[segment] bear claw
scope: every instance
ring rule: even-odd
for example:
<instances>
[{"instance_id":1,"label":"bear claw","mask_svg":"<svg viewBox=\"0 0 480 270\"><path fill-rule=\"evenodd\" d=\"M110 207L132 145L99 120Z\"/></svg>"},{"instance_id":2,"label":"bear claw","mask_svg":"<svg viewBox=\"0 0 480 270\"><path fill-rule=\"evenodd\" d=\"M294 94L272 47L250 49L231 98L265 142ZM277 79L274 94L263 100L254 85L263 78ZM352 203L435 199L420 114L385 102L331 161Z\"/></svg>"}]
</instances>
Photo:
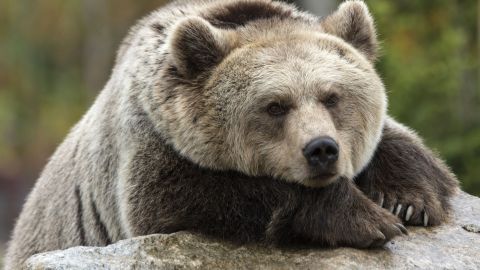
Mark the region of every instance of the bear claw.
<instances>
[{"instance_id":1,"label":"bear claw","mask_svg":"<svg viewBox=\"0 0 480 270\"><path fill-rule=\"evenodd\" d=\"M423 224L425 227L428 226L429 217L428 216L426 212L424 210L423 215Z\"/></svg>"},{"instance_id":2,"label":"bear claw","mask_svg":"<svg viewBox=\"0 0 480 270\"><path fill-rule=\"evenodd\" d=\"M404 225L400 223L395 224L396 227L400 229L400 230L403 234L408 235L408 231Z\"/></svg>"},{"instance_id":3,"label":"bear claw","mask_svg":"<svg viewBox=\"0 0 480 270\"><path fill-rule=\"evenodd\" d=\"M385 196L383 192L378 192L375 200L377 204L381 207L385 209L405 222L411 225L410 223L413 222L413 224L418 224L426 227L430 225L430 219L428 215L425 210L422 211L419 218L419 221L412 221L415 215L415 211L416 207L412 204L399 203L399 201L405 201L397 199L390 200Z\"/></svg>"},{"instance_id":4,"label":"bear claw","mask_svg":"<svg viewBox=\"0 0 480 270\"><path fill-rule=\"evenodd\" d=\"M378 204L381 205L379 206L383 208L384 204L384 197L382 193L380 196L380 200Z\"/></svg>"},{"instance_id":5,"label":"bear claw","mask_svg":"<svg viewBox=\"0 0 480 270\"><path fill-rule=\"evenodd\" d=\"M396 208L395 215L398 216L399 216L400 213L402 209L402 204L398 204Z\"/></svg>"},{"instance_id":6,"label":"bear claw","mask_svg":"<svg viewBox=\"0 0 480 270\"><path fill-rule=\"evenodd\" d=\"M408 206L405 217L405 221L407 221L408 222L412 216L413 214L413 206L411 205L409 206Z\"/></svg>"}]
</instances>

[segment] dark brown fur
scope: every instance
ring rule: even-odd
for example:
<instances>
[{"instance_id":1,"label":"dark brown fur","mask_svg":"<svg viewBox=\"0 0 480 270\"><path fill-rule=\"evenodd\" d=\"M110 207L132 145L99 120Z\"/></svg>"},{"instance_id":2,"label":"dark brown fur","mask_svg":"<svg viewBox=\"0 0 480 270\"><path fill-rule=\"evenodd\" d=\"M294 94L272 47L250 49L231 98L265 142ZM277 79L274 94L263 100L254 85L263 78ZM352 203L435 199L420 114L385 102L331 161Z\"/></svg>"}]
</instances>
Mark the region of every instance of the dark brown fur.
<instances>
[{"instance_id":1,"label":"dark brown fur","mask_svg":"<svg viewBox=\"0 0 480 270\"><path fill-rule=\"evenodd\" d=\"M135 188L130 192L128 214L131 218L134 235L143 235L155 233L170 233L182 230L197 231L208 235L241 243L249 242L266 241L277 244L296 243L314 243L329 246L340 246L344 245L360 247L380 246L403 230L398 219L372 202L348 179L342 179L323 189L315 189L262 177L249 177L237 172L221 172L203 169L179 156L172 148L163 143L159 136L150 140L136 154L135 163L131 164L131 171L136 172L131 179L131 183Z\"/></svg>"},{"instance_id":2,"label":"dark brown fur","mask_svg":"<svg viewBox=\"0 0 480 270\"><path fill-rule=\"evenodd\" d=\"M429 150L419 143L418 138L410 137L406 133L387 125L384 129L383 136L373 159L364 172L357 177L356 181L360 188L368 197L377 202L383 201L383 208L388 209L397 209L398 205L403 206L397 215L405 220L406 210L410 205L415 210L410 220L404 223L408 225L439 225L447 219L450 206L449 198L454 195L458 187L458 183L445 165ZM424 224L424 219L425 212L428 216L428 223Z\"/></svg>"},{"instance_id":3,"label":"dark brown fur","mask_svg":"<svg viewBox=\"0 0 480 270\"><path fill-rule=\"evenodd\" d=\"M224 28L235 28L246 25L246 24L257 20L277 18L282 19L292 19L292 10L279 5L272 5L272 3L247 1L239 1L235 3L230 3L224 6L218 7L208 12L206 18L213 26Z\"/></svg>"}]
</instances>

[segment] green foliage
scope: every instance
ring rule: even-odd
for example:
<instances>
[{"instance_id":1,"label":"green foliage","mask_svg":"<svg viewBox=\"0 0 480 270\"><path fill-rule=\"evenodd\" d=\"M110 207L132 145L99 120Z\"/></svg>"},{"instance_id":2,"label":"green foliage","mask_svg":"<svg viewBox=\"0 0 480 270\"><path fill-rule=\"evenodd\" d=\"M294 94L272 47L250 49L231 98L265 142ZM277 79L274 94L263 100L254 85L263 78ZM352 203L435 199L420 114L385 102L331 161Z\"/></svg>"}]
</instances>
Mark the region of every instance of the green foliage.
<instances>
[{"instance_id":1,"label":"green foliage","mask_svg":"<svg viewBox=\"0 0 480 270\"><path fill-rule=\"evenodd\" d=\"M437 150L457 174L465 190L471 193L480 195L480 128L479 41L478 30L480 5L476 0L397 1L367 0L377 22L378 32L382 41L383 53L378 66L389 92L390 104L390 113L398 120L412 127L423 137L428 145Z\"/></svg>"},{"instance_id":2,"label":"green foliage","mask_svg":"<svg viewBox=\"0 0 480 270\"><path fill-rule=\"evenodd\" d=\"M46 1L29 1L3 0L0 9L0 137L0 176L6 175L15 179L27 179L31 185L55 148L73 124L78 121L105 83L108 78L117 47L130 26L136 20L161 5L166 1L150 0L133 1L127 0L119 0L97 1L93 0L75 1L52 0Z\"/></svg>"}]
</instances>

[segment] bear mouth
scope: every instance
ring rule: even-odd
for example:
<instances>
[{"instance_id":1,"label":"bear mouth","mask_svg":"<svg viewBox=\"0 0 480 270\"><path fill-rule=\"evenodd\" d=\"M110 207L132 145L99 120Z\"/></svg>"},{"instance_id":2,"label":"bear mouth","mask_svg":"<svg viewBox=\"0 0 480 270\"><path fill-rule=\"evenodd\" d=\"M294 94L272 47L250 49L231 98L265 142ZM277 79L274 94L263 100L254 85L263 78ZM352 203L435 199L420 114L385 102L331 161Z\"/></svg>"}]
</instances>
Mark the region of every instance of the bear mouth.
<instances>
[{"instance_id":1,"label":"bear mouth","mask_svg":"<svg viewBox=\"0 0 480 270\"><path fill-rule=\"evenodd\" d=\"M306 182L305 181L305 185L315 187L322 187L327 185L331 183L338 178L339 178L336 172L323 172L321 173L317 173L308 178Z\"/></svg>"},{"instance_id":2,"label":"bear mouth","mask_svg":"<svg viewBox=\"0 0 480 270\"><path fill-rule=\"evenodd\" d=\"M330 172L332 173L328 172L330 173L324 173L318 174L314 177L323 178L328 178L332 177L336 175L336 173Z\"/></svg>"},{"instance_id":3,"label":"bear mouth","mask_svg":"<svg viewBox=\"0 0 480 270\"><path fill-rule=\"evenodd\" d=\"M310 180L314 180L312 181L318 180L322 181L323 180L327 180L337 175L335 174L337 173L331 172L327 172L323 173L315 174L313 177L312 176Z\"/></svg>"},{"instance_id":4,"label":"bear mouth","mask_svg":"<svg viewBox=\"0 0 480 270\"><path fill-rule=\"evenodd\" d=\"M322 169L316 168L311 168L310 171L310 180L325 180L333 177L337 175L338 173L338 171L334 168L330 167L332 168L326 168Z\"/></svg>"}]
</instances>

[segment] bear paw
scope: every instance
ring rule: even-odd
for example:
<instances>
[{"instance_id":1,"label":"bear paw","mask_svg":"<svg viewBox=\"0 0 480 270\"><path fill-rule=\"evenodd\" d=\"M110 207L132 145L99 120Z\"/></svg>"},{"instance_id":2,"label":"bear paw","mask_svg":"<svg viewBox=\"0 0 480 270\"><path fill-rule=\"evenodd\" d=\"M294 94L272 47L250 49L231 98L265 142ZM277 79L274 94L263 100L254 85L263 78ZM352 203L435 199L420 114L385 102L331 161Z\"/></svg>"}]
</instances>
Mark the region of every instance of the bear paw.
<instances>
[{"instance_id":1,"label":"bear paw","mask_svg":"<svg viewBox=\"0 0 480 270\"><path fill-rule=\"evenodd\" d=\"M428 186L423 188L417 187L414 189L403 189L399 188L391 189L387 187L363 190L367 196L379 205L401 219L405 225L422 226L429 226L438 225L446 219L448 214L448 202L442 196L431 191Z\"/></svg>"},{"instance_id":2,"label":"bear paw","mask_svg":"<svg viewBox=\"0 0 480 270\"><path fill-rule=\"evenodd\" d=\"M286 200L286 205L274 212L271 222L267 227L267 239L276 244L284 244L294 239L304 242L311 242L330 247L346 246L358 248L365 248L380 247L393 238L408 233L399 218L377 205L364 195L350 180L340 180L325 188L305 190L296 200ZM295 205L291 204L296 201Z\"/></svg>"},{"instance_id":3,"label":"bear paw","mask_svg":"<svg viewBox=\"0 0 480 270\"><path fill-rule=\"evenodd\" d=\"M345 240L341 238L346 236L341 232L340 235L334 234L340 237L335 241L343 246L344 245L360 248L376 248L384 245L394 237L408 234L407 229L402 224L400 220L384 209L374 205L373 205L360 211L357 208L357 214L350 218L346 218L343 221L345 228L348 233Z\"/></svg>"},{"instance_id":4,"label":"bear paw","mask_svg":"<svg viewBox=\"0 0 480 270\"><path fill-rule=\"evenodd\" d=\"M421 140L413 133L390 120L386 122L381 141L372 159L366 168L355 179L356 184L369 198L401 219L406 225L423 226L431 226L438 225L447 220L451 208L449 199L458 191L458 181L443 161L422 144Z\"/></svg>"}]
</instances>

